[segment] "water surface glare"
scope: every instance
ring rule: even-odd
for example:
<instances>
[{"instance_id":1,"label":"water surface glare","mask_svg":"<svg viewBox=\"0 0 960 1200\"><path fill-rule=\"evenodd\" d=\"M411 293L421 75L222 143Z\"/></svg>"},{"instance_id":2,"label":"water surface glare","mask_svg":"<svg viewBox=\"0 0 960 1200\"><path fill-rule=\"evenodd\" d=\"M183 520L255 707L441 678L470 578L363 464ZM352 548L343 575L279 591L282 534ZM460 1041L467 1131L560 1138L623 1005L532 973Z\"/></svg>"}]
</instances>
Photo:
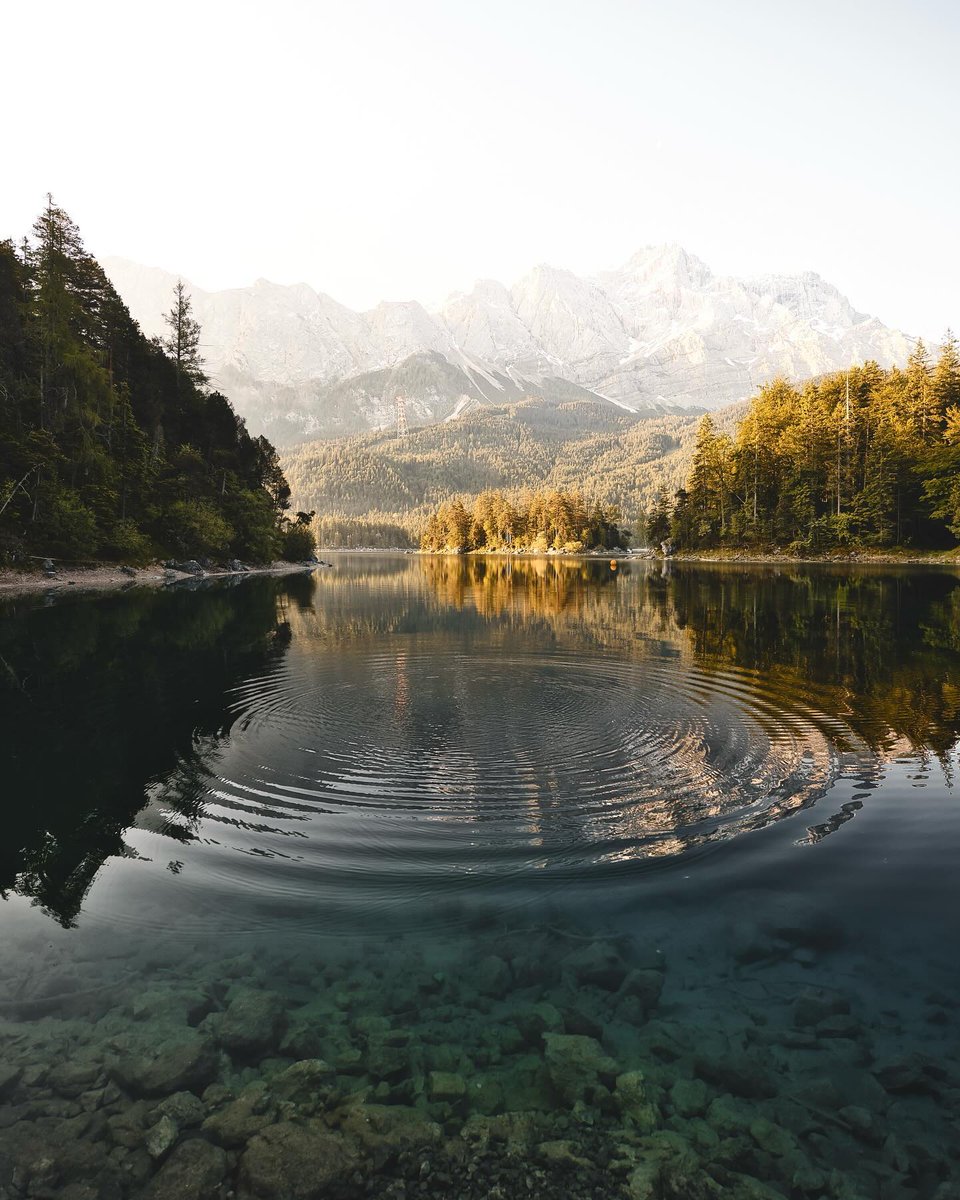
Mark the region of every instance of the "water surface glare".
<instances>
[{"instance_id":1,"label":"water surface glare","mask_svg":"<svg viewBox=\"0 0 960 1200\"><path fill-rule=\"evenodd\" d=\"M960 590L955 573L885 569L666 567L629 563L343 555L316 575L48 602L19 599L0 608L0 686L4 791L0 870L0 1197L306 1200L354 1196L813 1197L946 1200L957 1195L960 1098L956 1004Z\"/></svg>"}]
</instances>

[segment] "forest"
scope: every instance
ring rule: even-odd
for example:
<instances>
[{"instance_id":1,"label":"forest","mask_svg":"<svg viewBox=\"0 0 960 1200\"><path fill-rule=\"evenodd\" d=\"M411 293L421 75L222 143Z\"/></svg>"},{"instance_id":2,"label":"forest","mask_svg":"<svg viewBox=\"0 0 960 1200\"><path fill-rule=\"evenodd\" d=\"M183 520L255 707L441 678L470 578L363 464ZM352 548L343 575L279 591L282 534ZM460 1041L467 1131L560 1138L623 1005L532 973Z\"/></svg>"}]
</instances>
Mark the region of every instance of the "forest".
<instances>
[{"instance_id":1,"label":"forest","mask_svg":"<svg viewBox=\"0 0 960 1200\"><path fill-rule=\"evenodd\" d=\"M619 527L619 513L597 501L589 502L579 490L564 492L553 488L535 491L525 490L514 493L483 491L469 508L458 498L444 502L427 520L420 544L422 550L435 552L512 551L577 553L585 550L626 548L629 533Z\"/></svg>"},{"instance_id":2,"label":"forest","mask_svg":"<svg viewBox=\"0 0 960 1200\"><path fill-rule=\"evenodd\" d=\"M321 546L401 546L418 544L428 517L448 498L459 495L470 505L483 491L516 491L526 486L567 491L577 488L620 511L629 527L642 533L645 516L661 488L671 495L685 483L700 411L641 417L601 402L580 399L554 403L533 399L467 412L453 421L412 429L405 439L392 429L336 440L313 441L285 451L280 462L299 506L323 514L315 525ZM719 416L720 428L733 428L740 406Z\"/></svg>"},{"instance_id":3,"label":"forest","mask_svg":"<svg viewBox=\"0 0 960 1200\"><path fill-rule=\"evenodd\" d=\"M108 560L141 563L168 556L265 562L281 555L304 558L314 544L306 513L288 519L290 491L273 445L264 437L252 437L226 397L209 387L203 368L199 328L182 284L172 293L168 339L146 339L95 259L85 249L78 228L50 196L44 210L23 242L0 241L0 564L24 564L39 557L74 563Z\"/></svg>"},{"instance_id":4,"label":"forest","mask_svg":"<svg viewBox=\"0 0 960 1200\"><path fill-rule=\"evenodd\" d=\"M874 362L797 386L779 378L761 389L733 434L719 431L709 415L699 422L687 484L670 500L665 490L659 491L647 519L646 537L654 546L669 538L683 550L729 546L780 546L794 553L820 552L840 547L947 549L960 540L960 353L956 339L948 331L935 362L919 342L904 368L882 369Z\"/></svg>"}]
</instances>

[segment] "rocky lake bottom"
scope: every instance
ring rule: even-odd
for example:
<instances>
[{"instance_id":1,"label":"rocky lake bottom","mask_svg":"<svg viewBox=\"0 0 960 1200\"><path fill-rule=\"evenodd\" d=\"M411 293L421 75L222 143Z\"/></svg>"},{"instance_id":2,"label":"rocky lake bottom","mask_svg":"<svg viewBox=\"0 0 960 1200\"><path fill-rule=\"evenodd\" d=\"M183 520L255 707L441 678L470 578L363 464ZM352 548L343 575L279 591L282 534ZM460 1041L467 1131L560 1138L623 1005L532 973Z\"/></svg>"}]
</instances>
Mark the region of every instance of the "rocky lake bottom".
<instances>
[{"instance_id":1,"label":"rocky lake bottom","mask_svg":"<svg viewBox=\"0 0 960 1200\"><path fill-rule=\"evenodd\" d=\"M925 963L924 989L890 963L856 957L841 924L829 923L800 896L762 897L765 918L714 916L695 925L663 914L639 933L581 927L557 911L521 929L491 921L429 944L409 934L285 950L254 940L239 951L158 939L132 959L93 941L87 954L63 941L32 957L31 975L0 978L0 1196L73 1199L320 1200L329 1197L689 1197L947 1200L960 1194L960 1084L953 962Z\"/></svg>"}]
</instances>

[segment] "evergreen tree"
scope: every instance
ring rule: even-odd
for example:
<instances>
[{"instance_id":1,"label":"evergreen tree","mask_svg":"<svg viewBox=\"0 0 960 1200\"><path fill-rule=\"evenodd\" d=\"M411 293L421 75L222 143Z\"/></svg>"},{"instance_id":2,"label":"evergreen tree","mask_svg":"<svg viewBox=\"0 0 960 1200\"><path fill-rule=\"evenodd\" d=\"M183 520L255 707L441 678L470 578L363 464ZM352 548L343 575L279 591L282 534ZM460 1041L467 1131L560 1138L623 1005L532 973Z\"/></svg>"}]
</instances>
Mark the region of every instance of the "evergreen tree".
<instances>
[{"instance_id":1,"label":"evergreen tree","mask_svg":"<svg viewBox=\"0 0 960 1200\"><path fill-rule=\"evenodd\" d=\"M163 319L171 331L162 344L185 377L196 386L201 387L208 382L203 369L204 365L200 352L201 327L192 314L192 302L180 278L174 288L174 304Z\"/></svg>"}]
</instances>

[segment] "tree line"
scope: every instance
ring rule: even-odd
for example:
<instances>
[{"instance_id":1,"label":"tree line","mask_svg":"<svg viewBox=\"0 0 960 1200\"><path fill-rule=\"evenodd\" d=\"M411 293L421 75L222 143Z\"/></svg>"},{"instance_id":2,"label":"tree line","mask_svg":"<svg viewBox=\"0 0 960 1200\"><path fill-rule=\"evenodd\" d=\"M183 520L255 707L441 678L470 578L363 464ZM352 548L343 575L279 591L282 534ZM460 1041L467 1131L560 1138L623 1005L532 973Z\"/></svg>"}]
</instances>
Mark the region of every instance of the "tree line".
<instances>
[{"instance_id":1,"label":"tree line","mask_svg":"<svg viewBox=\"0 0 960 1200\"><path fill-rule=\"evenodd\" d=\"M872 362L798 386L779 378L759 390L733 436L718 431L709 415L700 420L687 482L671 499L662 488L655 498L646 522L646 536L654 546L669 538L682 548L777 545L802 554L849 546L945 548L960 538L960 353L956 339L948 331L936 362L919 342L904 368L884 370Z\"/></svg>"},{"instance_id":2,"label":"tree line","mask_svg":"<svg viewBox=\"0 0 960 1200\"><path fill-rule=\"evenodd\" d=\"M441 552L496 551L564 552L573 553L584 550L625 548L629 534L619 526L620 512L598 500L589 501L579 490L566 492L555 489L513 492L483 491L469 507L459 497L445 501L428 517L421 540L421 550Z\"/></svg>"},{"instance_id":3,"label":"tree line","mask_svg":"<svg viewBox=\"0 0 960 1200\"><path fill-rule=\"evenodd\" d=\"M182 283L175 289L166 339L146 339L95 259L85 249L78 229L66 212L49 197L44 210L23 242L0 241L0 563L40 556L76 562L101 559L144 562L158 556L234 558L263 562L282 553L301 558L312 543L308 513L289 520L290 490L273 446L265 437L252 437L226 397L209 387L200 352L200 330Z\"/></svg>"}]
</instances>

